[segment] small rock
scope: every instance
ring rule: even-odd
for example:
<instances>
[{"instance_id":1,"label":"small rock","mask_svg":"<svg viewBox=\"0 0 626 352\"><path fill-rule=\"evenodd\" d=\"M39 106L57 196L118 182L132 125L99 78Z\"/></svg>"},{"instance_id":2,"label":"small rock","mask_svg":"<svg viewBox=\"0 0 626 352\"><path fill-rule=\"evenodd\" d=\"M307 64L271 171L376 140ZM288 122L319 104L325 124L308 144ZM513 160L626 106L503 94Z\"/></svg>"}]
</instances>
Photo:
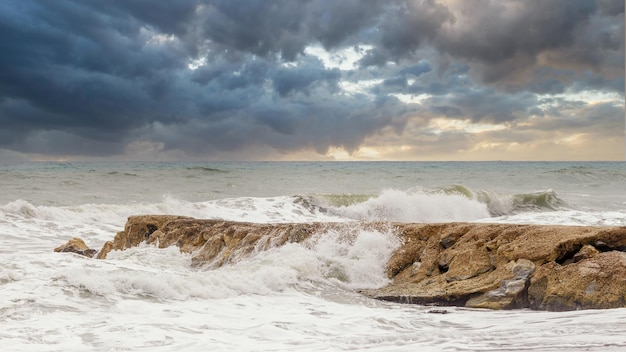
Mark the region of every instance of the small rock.
<instances>
[{"instance_id":1,"label":"small rock","mask_svg":"<svg viewBox=\"0 0 626 352\"><path fill-rule=\"evenodd\" d=\"M60 246L54 249L55 252L70 252L75 253L91 258L95 255L97 251L88 247L82 239L78 238L73 238L64 245Z\"/></svg>"},{"instance_id":2,"label":"small rock","mask_svg":"<svg viewBox=\"0 0 626 352\"><path fill-rule=\"evenodd\" d=\"M575 263L580 261L584 259L588 259L593 257L600 253L596 248L590 245L584 245L573 257L573 262Z\"/></svg>"}]
</instances>

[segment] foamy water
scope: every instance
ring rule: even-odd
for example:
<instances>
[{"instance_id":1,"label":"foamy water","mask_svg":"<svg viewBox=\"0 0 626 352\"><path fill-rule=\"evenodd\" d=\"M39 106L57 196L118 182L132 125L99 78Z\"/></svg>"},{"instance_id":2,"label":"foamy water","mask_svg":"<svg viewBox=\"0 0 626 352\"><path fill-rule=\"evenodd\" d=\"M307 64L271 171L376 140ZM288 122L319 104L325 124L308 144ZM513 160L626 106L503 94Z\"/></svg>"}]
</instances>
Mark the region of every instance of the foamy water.
<instances>
[{"instance_id":1,"label":"foamy water","mask_svg":"<svg viewBox=\"0 0 626 352\"><path fill-rule=\"evenodd\" d=\"M494 165L462 164L463 174L454 178L454 165L425 164L361 165L295 164L246 164L199 165L151 164L12 165L1 168L0 243L0 339L5 351L146 351L370 350L377 351L540 350L626 350L626 309L567 312L490 311L445 307L446 314L428 313L433 308L376 301L355 293L357 289L381 287L388 283L384 265L399 242L390 232L360 231L357 236L325 231L300 244L291 244L242 257L234 263L217 269L191 267L191 258L174 248L159 249L147 245L109 254L108 260L95 260L68 253L55 253L51 250L78 235L96 250L123 228L127 216L141 214L171 214L252 222L369 221L439 222L460 221L626 226L626 201L620 188L626 171L623 165L539 164L504 164L499 171ZM491 179L500 173L501 186L491 186ZM529 178L525 187L520 180L534 173L544 177Z\"/></svg>"}]
</instances>

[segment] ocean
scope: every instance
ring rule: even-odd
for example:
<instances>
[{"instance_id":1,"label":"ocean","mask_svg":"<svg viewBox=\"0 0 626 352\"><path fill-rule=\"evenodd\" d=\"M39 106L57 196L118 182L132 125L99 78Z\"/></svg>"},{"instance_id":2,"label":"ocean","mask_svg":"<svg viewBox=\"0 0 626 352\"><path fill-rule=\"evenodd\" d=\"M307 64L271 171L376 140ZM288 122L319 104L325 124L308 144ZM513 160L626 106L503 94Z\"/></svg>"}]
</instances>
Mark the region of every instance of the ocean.
<instances>
[{"instance_id":1,"label":"ocean","mask_svg":"<svg viewBox=\"0 0 626 352\"><path fill-rule=\"evenodd\" d=\"M129 215L166 214L262 223L339 222L383 221L398 222L450 222L455 221L544 224L626 226L626 162L487 162L34 162L0 164L0 341L3 351L369 351L611 351L626 350L626 309L544 312L524 310L498 311L445 307L446 314L433 314L432 307L376 301L355 293L359 289L382 287L389 282L385 274L385 263L399 243L390 233L363 230L356 237L330 232L317 234L312 242L278 247L240 257L235 262L218 268L191 266L191 256L172 248L159 249L150 245L110 253L106 260L91 259L71 253L54 253L53 249L78 236L97 251L123 227Z\"/></svg>"}]
</instances>

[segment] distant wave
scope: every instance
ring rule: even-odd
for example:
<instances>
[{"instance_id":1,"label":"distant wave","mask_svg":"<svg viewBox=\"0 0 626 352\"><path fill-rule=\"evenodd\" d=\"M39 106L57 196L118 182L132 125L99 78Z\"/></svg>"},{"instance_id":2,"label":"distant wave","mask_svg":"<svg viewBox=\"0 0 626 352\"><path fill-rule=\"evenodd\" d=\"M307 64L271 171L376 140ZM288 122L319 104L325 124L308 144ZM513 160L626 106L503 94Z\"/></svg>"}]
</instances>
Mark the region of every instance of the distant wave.
<instances>
[{"instance_id":1,"label":"distant wave","mask_svg":"<svg viewBox=\"0 0 626 352\"><path fill-rule=\"evenodd\" d=\"M440 191L446 194L457 194L462 195L470 199L475 199L480 202L486 204L492 216L497 216L517 214L525 212L531 212L552 211L569 209L569 205L564 200L560 198L556 192L550 189L527 193L513 194L503 194L488 190L484 190L474 191L467 187L462 185L455 185L445 188L441 188Z\"/></svg>"},{"instance_id":2,"label":"distant wave","mask_svg":"<svg viewBox=\"0 0 626 352\"><path fill-rule=\"evenodd\" d=\"M605 169L581 165L579 166L574 165L554 170L548 171L546 172L554 175L554 174L579 180L599 181L604 180L609 180L613 181L621 179L626 181L626 173L618 169L608 168Z\"/></svg>"},{"instance_id":3,"label":"distant wave","mask_svg":"<svg viewBox=\"0 0 626 352\"><path fill-rule=\"evenodd\" d=\"M555 170L549 171L547 172L554 173L564 174L583 175L593 175L595 169L590 167L584 166L577 166L573 165L575 166L570 166L563 168Z\"/></svg>"},{"instance_id":4,"label":"distant wave","mask_svg":"<svg viewBox=\"0 0 626 352\"><path fill-rule=\"evenodd\" d=\"M433 190L415 189L406 191L394 190L386 190L379 195L357 194L312 194L296 196L295 202L314 212L360 220L375 221L426 222L451 221L470 221L506 215L512 215L530 212L539 212L565 210L572 208L552 190L543 190L534 192L515 194L503 194L488 190L481 190L475 191L465 186L459 184Z\"/></svg>"},{"instance_id":5,"label":"distant wave","mask_svg":"<svg viewBox=\"0 0 626 352\"><path fill-rule=\"evenodd\" d=\"M215 168L206 167L202 166L194 166L190 167L187 167L187 170L198 171L206 172L211 173L227 173L228 171L223 170Z\"/></svg>"},{"instance_id":6,"label":"distant wave","mask_svg":"<svg viewBox=\"0 0 626 352\"><path fill-rule=\"evenodd\" d=\"M424 222L470 221L489 217L491 216L486 206L477 200L454 194L441 194L418 192L408 192L397 190L385 190L379 196L365 195L312 195L298 196L296 201L312 211L355 220L366 221Z\"/></svg>"},{"instance_id":7,"label":"distant wave","mask_svg":"<svg viewBox=\"0 0 626 352\"><path fill-rule=\"evenodd\" d=\"M230 198L199 202L191 202L165 195L161 202L153 203L102 204L87 204L61 207L38 205L34 205L24 200L17 200L0 206L0 214L9 218L69 221L89 223L121 224L127 216L139 214L170 214L190 216L198 218L217 218L237 221L264 222L359 221L427 222L475 221L504 216L534 213L574 210L552 190L515 194L503 194L487 190L475 191L463 185L454 185L446 188L430 190L417 189L405 191L389 189L377 195L365 194L311 194L263 198L248 197Z\"/></svg>"},{"instance_id":8,"label":"distant wave","mask_svg":"<svg viewBox=\"0 0 626 352\"><path fill-rule=\"evenodd\" d=\"M114 171L110 171L112 172L108 172L107 175L116 176L120 175L123 176L131 176L135 177L138 176L138 175L134 173L122 172Z\"/></svg>"},{"instance_id":9,"label":"distant wave","mask_svg":"<svg viewBox=\"0 0 626 352\"><path fill-rule=\"evenodd\" d=\"M574 210L552 190L515 194L503 194L486 190L475 191L462 185L454 185L446 188L430 190L419 189L404 191L391 189L383 191L379 195L361 194L311 194L262 198L250 197L229 198L198 202L191 202L167 195L159 202L151 203L101 204L86 204L71 206L56 206L36 205L24 200L16 200L0 206L0 223L4 219L35 221L73 221L78 223L105 224L115 224L121 227L127 216L141 214L167 214L191 216L197 218L205 218L266 223L297 222L378 221L405 222L422 222L481 221L495 217Z\"/></svg>"},{"instance_id":10,"label":"distant wave","mask_svg":"<svg viewBox=\"0 0 626 352\"><path fill-rule=\"evenodd\" d=\"M180 199L166 194L159 203L92 204L85 204L73 206L57 206L35 205L25 200L19 199L0 206L0 223L5 219L17 220L22 222L51 221L73 222L87 224L115 224L122 227L128 216L144 214L164 214L188 216L201 219L219 219L262 223L309 222L335 222L349 220L311 210L296 198L287 196L259 198L251 197L228 198L201 202L192 202Z\"/></svg>"}]
</instances>

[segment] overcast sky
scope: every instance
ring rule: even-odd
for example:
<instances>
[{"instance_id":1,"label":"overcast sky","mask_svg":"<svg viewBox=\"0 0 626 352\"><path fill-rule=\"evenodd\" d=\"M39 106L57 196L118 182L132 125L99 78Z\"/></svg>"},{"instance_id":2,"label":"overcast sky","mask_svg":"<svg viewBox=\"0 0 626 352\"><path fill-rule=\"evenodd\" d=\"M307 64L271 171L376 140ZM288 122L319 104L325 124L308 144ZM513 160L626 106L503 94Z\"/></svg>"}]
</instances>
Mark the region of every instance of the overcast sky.
<instances>
[{"instance_id":1,"label":"overcast sky","mask_svg":"<svg viewBox=\"0 0 626 352\"><path fill-rule=\"evenodd\" d=\"M137 0L1 0L0 5L0 160L541 160L624 160L624 0L283 0L189 0L167 1Z\"/></svg>"}]
</instances>

